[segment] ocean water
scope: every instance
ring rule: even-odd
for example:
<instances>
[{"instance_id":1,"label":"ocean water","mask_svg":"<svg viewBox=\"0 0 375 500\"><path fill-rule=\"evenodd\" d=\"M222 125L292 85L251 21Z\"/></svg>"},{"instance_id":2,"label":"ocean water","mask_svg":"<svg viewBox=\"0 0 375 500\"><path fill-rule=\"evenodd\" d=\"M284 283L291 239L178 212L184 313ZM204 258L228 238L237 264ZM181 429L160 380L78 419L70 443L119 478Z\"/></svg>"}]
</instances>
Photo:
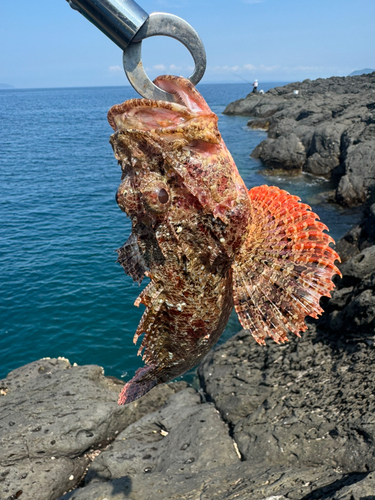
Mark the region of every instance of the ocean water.
<instances>
[{"instance_id":1,"label":"ocean water","mask_svg":"<svg viewBox=\"0 0 375 500\"><path fill-rule=\"evenodd\" d=\"M111 131L106 119L107 111L112 105L137 96L130 87L92 88L0 90L0 368L0 379L11 370L39 358L63 356L79 364L98 364L104 367L106 374L128 379L142 363L131 340L144 309L132 306L143 287L133 283L116 262L116 249L124 243L130 232L130 222L118 207L114 198L120 179L120 170L108 141ZM358 212L350 212L319 202L321 193L333 188L326 180L304 175L293 177L266 174L260 162L250 158L251 150L266 137L266 132L248 129L246 117L223 116L222 111L229 102L245 96L251 89L249 84L201 84L199 89L211 107L219 116L220 130L248 187L263 184L277 185L299 196L311 206L329 227L334 238L340 238L359 217ZM233 315L223 336L224 340L240 329L237 318ZM261 86L266 90L277 84L266 84Z\"/></svg>"}]
</instances>

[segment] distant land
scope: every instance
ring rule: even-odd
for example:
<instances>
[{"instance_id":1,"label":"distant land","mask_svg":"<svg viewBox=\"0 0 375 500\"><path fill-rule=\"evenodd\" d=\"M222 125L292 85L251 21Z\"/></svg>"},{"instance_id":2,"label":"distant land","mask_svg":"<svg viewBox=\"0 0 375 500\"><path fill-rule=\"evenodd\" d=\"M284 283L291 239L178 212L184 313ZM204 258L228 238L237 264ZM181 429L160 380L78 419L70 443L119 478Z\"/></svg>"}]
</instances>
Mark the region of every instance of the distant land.
<instances>
[{"instance_id":1,"label":"distant land","mask_svg":"<svg viewBox=\"0 0 375 500\"><path fill-rule=\"evenodd\" d=\"M375 71L375 69L367 68L365 68L365 69L353 71L349 76L355 76L364 74L368 74L371 73Z\"/></svg>"},{"instance_id":2,"label":"distant land","mask_svg":"<svg viewBox=\"0 0 375 500\"><path fill-rule=\"evenodd\" d=\"M0 83L0 89L13 89L14 87L14 86L7 84Z\"/></svg>"}]
</instances>

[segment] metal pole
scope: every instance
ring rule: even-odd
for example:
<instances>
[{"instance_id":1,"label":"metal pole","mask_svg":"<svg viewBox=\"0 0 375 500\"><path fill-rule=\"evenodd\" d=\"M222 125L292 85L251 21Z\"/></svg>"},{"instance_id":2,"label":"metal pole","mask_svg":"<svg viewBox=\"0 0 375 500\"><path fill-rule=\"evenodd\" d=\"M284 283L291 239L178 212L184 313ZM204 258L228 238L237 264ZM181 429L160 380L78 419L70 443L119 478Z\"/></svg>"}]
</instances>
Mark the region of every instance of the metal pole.
<instances>
[{"instance_id":1,"label":"metal pole","mask_svg":"<svg viewBox=\"0 0 375 500\"><path fill-rule=\"evenodd\" d=\"M73 9L77 10L108 37L124 51L128 46L133 38L145 22L149 16L134 0L67 0L70 5Z\"/></svg>"}]
</instances>

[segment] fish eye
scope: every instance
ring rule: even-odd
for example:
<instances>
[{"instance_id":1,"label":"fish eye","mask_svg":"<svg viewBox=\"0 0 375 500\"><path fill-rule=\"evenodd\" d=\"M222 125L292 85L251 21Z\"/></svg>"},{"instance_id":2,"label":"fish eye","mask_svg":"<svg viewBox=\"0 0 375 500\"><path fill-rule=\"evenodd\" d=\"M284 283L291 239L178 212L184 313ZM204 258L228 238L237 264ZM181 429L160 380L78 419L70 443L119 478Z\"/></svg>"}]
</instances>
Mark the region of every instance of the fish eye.
<instances>
[{"instance_id":1,"label":"fish eye","mask_svg":"<svg viewBox=\"0 0 375 500\"><path fill-rule=\"evenodd\" d=\"M155 176L153 179L150 175L151 180L143 185L141 188L142 199L146 206L148 210L152 212L159 213L163 213L167 211L170 205L171 201L171 197L170 190L167 184L164 180Z\"/></svg>"},{"instance_id":2,"label":"fish eye","mask_svg":"<svg viewBox=\"0 0 375 500\"><path fill-rule=\"evenodd\" d=\"M169 196L167 192L163 187L159 192L158 195L159 202L162 204L166 204L169 200Z\"/></svg>"}]
</instances>

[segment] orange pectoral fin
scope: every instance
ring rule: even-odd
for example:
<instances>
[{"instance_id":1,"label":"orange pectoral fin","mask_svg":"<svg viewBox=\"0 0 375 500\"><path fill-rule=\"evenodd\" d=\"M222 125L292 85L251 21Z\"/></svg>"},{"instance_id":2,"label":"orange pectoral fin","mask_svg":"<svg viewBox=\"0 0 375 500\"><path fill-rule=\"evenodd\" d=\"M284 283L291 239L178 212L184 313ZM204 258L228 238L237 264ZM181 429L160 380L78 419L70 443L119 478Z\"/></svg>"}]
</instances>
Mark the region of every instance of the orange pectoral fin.
<instances>
[{"instance_id":1,"label":"orange pectoral fin","mask_svg":"<svg viewBox=\"0 0 375 500\"><path fill-rule=\"evenodd\" d=\"M251 230L233 266L234 305L242 326L250 331L258 343L264 344L267 335L277 342L285 342L289 331L297 335L307 328L304 321L306 316L317 318L323 311L319 304L321 296L330 296L330 292L334 287L332 280L333 275L341 273L333 263L340 257L329 245L333 240L323 232L325 226L316 220L318 216L311 211L309 206L299 203L299 198L275 187L261 186L249 190L251 206Z\"/></svg>"}]
</instances>

